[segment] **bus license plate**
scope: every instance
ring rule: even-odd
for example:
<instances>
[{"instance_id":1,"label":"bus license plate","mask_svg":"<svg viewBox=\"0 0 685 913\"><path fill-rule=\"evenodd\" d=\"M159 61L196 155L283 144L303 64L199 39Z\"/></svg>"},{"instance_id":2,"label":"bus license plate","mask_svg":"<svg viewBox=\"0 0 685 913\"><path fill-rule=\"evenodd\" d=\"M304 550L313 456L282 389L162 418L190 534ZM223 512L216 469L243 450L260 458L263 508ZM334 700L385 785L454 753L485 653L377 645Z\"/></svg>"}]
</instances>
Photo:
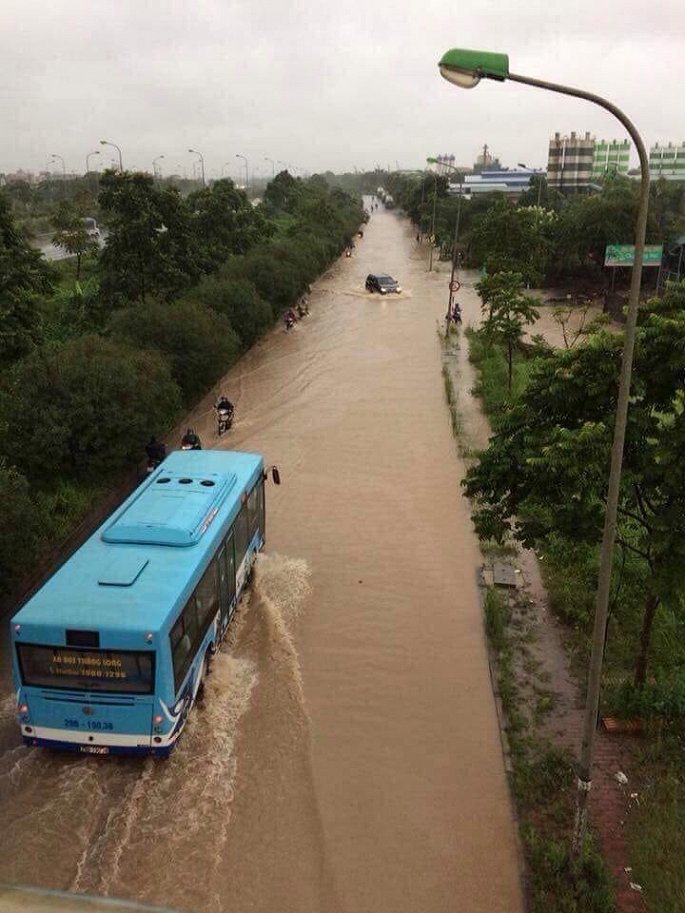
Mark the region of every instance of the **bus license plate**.
<instances>
[{"instance_id":1,"label":"bus license plate","mask_svg":"<svg viewBox=\"0 0 685 913\"><path fill-rule=\"evenodd\" d=\"M85 745L79 747L80 753L86 753L93 754L104 755L109 753L109 746L97 746Z\"/></svg>"}]
</instances>

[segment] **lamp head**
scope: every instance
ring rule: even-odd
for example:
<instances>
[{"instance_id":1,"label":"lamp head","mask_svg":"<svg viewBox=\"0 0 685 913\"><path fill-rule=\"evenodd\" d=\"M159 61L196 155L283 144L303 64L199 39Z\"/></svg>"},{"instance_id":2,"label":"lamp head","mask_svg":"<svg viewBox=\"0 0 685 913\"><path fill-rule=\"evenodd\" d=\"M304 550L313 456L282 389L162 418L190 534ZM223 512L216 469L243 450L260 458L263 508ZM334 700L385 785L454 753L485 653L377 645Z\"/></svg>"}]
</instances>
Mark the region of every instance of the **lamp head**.
<instances>
[{"instance_id":1,"label":"lamp head","mask_svg":"<svg viewBox=\"0 0 685 913\"><path fill-rule=\"evenodd\" d=\"M480 81L482 77L501 81L507 80L509 73L509 66L508 55L467 49L453 48L444 54L438 64L441 75L450 82L462 88L474 88Z\"/></svg>"}]
</instances>

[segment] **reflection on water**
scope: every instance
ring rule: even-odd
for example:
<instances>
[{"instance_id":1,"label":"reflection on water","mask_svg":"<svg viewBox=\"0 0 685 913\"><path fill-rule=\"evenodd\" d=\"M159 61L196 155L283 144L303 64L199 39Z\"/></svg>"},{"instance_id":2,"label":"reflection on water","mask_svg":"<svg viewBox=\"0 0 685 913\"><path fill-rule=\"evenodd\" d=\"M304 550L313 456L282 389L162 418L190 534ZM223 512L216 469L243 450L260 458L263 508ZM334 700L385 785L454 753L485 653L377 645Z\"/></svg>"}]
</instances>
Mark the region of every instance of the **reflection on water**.
<instances>
[{"instance_id":1,"label":"reflection on water","mask_svg":"<svg viewBox=\"0 0 685 913\"><path fill-rule=\"evenodd\" d=\"M314 911L361 913L461 910L515 913L520 907L516 847L487 667L476 581L478 554L459 486L461 474L444 402L436 325L445 313L449 268L427 274L425 258L399 216L375 213L351 259L342 258L313 289L311 313L289 334L278 328L251 351L220 384L237 404L234 429L217 442L208 398L193 423L209 445L259 451L279 465L284 484L268 491L267 551L258 564L256 581L208 681L205 703L194 715L176 753L166 762L53 755L19 747L9 700L0 725L5 750L0 759L0 810L8 826L0 834L0 879L130 897L198 911ZM407 291L385 299L364 292L364 278L372 270L393 274ZM476 293L466 287L460 294L466 323L478 316Z\"/></svg>"}]
</instances>

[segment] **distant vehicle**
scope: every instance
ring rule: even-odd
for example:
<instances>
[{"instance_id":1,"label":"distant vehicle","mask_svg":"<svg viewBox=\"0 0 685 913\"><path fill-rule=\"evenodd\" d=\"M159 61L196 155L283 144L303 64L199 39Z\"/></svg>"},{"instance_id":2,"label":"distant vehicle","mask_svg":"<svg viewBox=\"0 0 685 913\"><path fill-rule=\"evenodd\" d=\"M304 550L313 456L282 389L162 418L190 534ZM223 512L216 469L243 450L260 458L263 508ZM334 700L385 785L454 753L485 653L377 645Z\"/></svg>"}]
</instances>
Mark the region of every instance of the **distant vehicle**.
<instances>
[{"instance_id":1,"label":"distant vehicle","mask_svg":"<svg viewBox=\"0 0 685 913\"><path fill-rule=\"evenodd\" d=\"M89 239L94 240L99 240L102 235L95 219L91 217L86 217L81 220Z\"/></svg>"},{"instance_id":2,"label":"distant vehicle","mask_svg":"<svg viewBox=\"0 0 685 913\"><path fill-rule=\"evenodd\" d=\"M20 610L11 621L13 679L17 698L17 717L24 743L97 755L122 754L168 755L176 744L230 622L264 540L265 522L264 464L260 455L240 452L203 450L172 453ZM274 467L274 482L280 481Z\"/></svg>"},{"instance_id":3,"label":"distant vehicle","mask_svg":"<svg viewBox=\"0 0 685 913\"><path fill-rule=\"evenodd\" d=\"M386 274L368 274L365 285L367 290L371 292L378 292L383 295L390 293L398 293L402 291L401 287L395 279Z\"/></svg>"}]
</instances>

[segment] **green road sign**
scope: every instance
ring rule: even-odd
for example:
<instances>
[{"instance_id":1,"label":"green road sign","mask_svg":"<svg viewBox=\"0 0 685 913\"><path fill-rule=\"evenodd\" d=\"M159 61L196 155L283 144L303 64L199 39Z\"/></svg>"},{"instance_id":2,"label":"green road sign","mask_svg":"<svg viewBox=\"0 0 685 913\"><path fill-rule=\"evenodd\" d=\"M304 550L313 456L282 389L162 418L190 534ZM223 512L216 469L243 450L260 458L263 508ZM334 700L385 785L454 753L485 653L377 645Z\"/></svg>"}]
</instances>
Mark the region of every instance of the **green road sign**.
<instances>
[{"instance_id":1,"label":"green road sign","mask_svg":"<svg viewBox=\"0 0 685 913\"><path fill-rule=\"evenodd\" d=\"M629 267L633 265L634 259L634 245L606 245L604 265L608 267ZM643 267L660 267L662 258L663 245L646 245L644 249Z\"/></svg>"}]
</instances>

